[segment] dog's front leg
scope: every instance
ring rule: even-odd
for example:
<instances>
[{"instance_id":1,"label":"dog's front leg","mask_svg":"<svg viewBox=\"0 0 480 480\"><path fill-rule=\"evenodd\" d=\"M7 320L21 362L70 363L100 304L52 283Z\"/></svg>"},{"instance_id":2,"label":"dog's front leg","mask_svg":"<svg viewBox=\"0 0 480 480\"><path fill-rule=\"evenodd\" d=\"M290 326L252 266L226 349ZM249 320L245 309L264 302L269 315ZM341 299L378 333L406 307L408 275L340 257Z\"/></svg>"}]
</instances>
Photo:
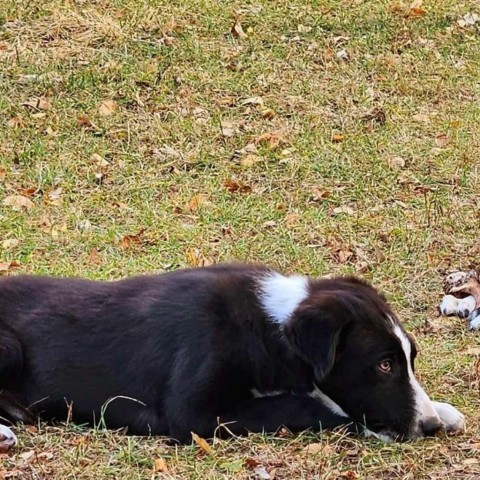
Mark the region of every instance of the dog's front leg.
<instances>
[{"instance_id":1,"label":"dog's front leg","mask_svg":"<svg viewBox=\"0 0 480 480\"><path fill-rule=\"evenodd\" d=\"M277 395L250 399L241 403L231 412L220 417L220 424L235 434L244 434L248 432L275 432L284 427L293 432L299 432L310 429L316 431L325 429L330 430L344 425L349 432L358 432L352 420L347 417L339 415L330 410L326 405L307 395L298 395L286 393Z\"/></svg>"}]
</instances>

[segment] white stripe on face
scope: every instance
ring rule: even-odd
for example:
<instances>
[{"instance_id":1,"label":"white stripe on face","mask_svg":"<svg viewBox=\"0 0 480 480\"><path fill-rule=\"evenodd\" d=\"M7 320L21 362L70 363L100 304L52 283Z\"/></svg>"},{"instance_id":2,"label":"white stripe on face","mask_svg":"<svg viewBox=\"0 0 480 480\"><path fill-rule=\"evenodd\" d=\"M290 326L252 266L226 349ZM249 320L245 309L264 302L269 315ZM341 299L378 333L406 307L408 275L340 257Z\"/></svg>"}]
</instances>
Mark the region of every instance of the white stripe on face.
<instances>
[{"instance_id":1,"label":"white stripe on face","mask_svg":"<svg viewBox=\"0 0 480 480\"><path fill-rule=\"evenodd\" d=\"M428 396L419 383L414 374L411 362L411 343L407 336L400 326L391 320L394 326L394 332L400 342L406 357L409 379L414 395L416 411L416 417L414 425L414 436L422 436L422 422L427 419L435 418L440 419L433 403Z\"/></svg>"}]
</instances>

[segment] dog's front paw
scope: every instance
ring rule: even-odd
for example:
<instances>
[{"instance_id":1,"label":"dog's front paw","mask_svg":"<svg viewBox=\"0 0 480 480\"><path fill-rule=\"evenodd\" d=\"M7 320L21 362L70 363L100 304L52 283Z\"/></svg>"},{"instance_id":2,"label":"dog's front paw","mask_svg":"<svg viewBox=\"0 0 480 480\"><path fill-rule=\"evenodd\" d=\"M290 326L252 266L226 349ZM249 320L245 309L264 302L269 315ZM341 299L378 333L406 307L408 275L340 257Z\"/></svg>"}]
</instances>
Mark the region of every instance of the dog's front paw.
<instances>
[{"instance_id":1,"label":"dog's front paw","mask_svg":"<svg viewBox=\"0 0 480 480\"><path fill-rule=\"evenodd\" d=\"M464 415L451 405L447 403L437 402L433 402L434 407L442 422L445 430L448 433L453 433L463 431L465 427L465 419Z\"/></svg>"},{"instance_id":2,"label":"dog's front paw","mask_svg":"<svg viewBox=\"0 0 480 480\"><path fill-rule=\"evenodd\" d=\"M469 316L474 310L476 305L475 298L470 295L462 299L457 298L452 295L445 295L442 300L440 304L439 309L442 315L446 316L450 316L454 315L461 318L465 318Z\"/></svg>"},{"instance_id":3,"label":"dog's front paw","mask_svg":"<svg viewBox=\"0 0 480 480\"><path fill-rule=\"evenodd\" d=\"M17 445L17 438L11 429L3 425L0 425L0 453L4 453L9 451Z\"/></svg>"},{"instance_id":4,"label":"dog's front paw","mask_svg":"<svg viewBox=\"0 0 480 480\"><path fill-rule=\"evenodd\" d=\"M469 318L469 328L472 330L476 330L480 329L480 309L475 309L471 314Z\"/></svg>"}]
</instances>

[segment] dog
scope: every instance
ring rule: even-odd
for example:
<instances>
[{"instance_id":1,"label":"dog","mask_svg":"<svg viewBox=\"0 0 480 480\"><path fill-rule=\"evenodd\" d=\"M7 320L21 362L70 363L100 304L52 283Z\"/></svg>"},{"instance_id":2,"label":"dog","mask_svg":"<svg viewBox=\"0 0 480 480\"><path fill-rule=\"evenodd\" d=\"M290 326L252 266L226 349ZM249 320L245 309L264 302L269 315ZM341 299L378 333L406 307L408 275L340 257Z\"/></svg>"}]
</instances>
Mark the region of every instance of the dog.
<instances>
[{"instance_id":1,"label":"dog","mask_svg":"<svg viewBox=\"0 0 480 480\"><path fill-rule=\"evenodd\" d=\"M365 281L352 277L316 279L286 275L262 265L226 264L108 282L32 276L17 276L0 278L0 412L8 421L30 423L39 417L47 421L71 420L116 429L126 427L129 434L166 436L181 443L191 442L191 431L205 438L226 435L242 435L251 432L275 432L284 427L294 432L340 428L389 441L404 440L433 435L442 428L451 432L463 429L464 416L450 404L431 401L413 374L417 349L411 336L407 334L383 296ZM3 428L0 432L0 447L4 450L15 444L15 438Z\"/></svg>"},{"instance_id":2,"label":"dog","mask_svg":"<svg viewBox=\"0 0 480 480\"><path fill-rule=\"evenodd\" d=\"M480 273L476 270L471 270L466 272L460 271L453 272L447 275L444 280L443 289L445 294L439 306L439 310L442 315L449 316L456 316L467 319L470 330L476 330L480 329Z\"/></svg>"}]
</instances>

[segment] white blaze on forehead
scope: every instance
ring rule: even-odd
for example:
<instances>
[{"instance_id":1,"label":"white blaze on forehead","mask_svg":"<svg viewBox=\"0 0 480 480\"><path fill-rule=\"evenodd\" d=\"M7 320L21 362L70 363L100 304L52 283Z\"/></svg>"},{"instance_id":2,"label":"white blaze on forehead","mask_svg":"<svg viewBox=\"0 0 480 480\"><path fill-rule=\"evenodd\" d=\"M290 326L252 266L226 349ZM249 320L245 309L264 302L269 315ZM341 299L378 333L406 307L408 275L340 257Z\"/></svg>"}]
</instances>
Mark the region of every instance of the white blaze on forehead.
<instances>
[{"instance_id":1,"label":"white blaze on forehead","mask_svg":"<svg viewBox=\"0 0 480 480\"><path fill-rule=\"evenodd\" d=\"M414 428L419 428L422 421L428 419L426 418L439 417L438 416L433 403L428 396L419 383L414 374L411 361L411 345L410 341L405 333L398 324L397 324L392 320L394 327L394 333L398 338L406 357L409 379L414 395L417 416Z\"/></svg>"},{"instance_id":2,"label":"white blaze on forehead","mask_svg":"<svg viewBox=\"0 0 480 480\"><path fill-rule=\"evenodd\" d=\"M266 312L276 323L285 323L299 305L308 295L308 278L301 276L285 276L275 271L260 279L260 292L259 296L261 304Z\"/></svg>"}]
</instances>

